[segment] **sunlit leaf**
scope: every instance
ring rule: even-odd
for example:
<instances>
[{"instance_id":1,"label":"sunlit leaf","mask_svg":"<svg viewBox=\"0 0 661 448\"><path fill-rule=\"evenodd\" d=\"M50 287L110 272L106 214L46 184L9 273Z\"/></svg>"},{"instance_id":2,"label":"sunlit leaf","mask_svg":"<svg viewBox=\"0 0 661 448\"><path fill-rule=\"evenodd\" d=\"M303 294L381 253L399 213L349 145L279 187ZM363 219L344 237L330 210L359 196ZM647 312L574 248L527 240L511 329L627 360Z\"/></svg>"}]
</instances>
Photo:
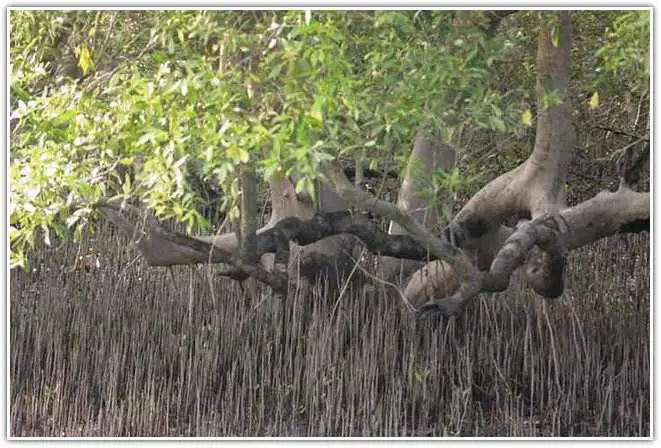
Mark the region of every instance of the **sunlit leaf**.
<instances>
[{"instance_id":1,"label":"sunlit leaf","mask_svg":"<svg viewBox=\"0 0 661 448\"><path fill-rule=\"evenodd\" d=\"M249 152L242 148L237 145L230 145L227 150L228 157L234 161L242 163L247 163L250 158Z\"/></svg>"},{"instance_id":2,"label":"sunlit leaf","mask_svg":"<svg viewBox=\"0 0 661 448\"><path fill-rule=\"evenodd\" d=\"M319 101L316 101L310 111L310 116L319 123L323 123L323 116L321 108L321 105Z\"/></svg>"},{"instance_id":3,"label":"sunlit leaf","mask_svg":"<svg viewBox=\"0 0 661 448\"><path fill-rule=\"evenodd\" d=\"M236 182L238 164L255 163L264 192L272 176L296 175L298 192L312 193L320 162L341 156L363 157L364 166L401 170L406 165L418 130L423 128L452 146L467 142L465 130L480 128L507 132L535 124L534 110L520 108L533 98L536 67L530 51L538 34L525 15L504 22L489 39L478 26L457 27L451 14L441 11L377 11L364 13L303 10L259 14L162 11L132 15L117 10L110 21L103 11L48 12L29 11L11 29L10 137L12 222L23 237L12 236L12 261L26 250L31 232L39 236L44 220L52 231L60 226L71 232L86 223L84 214L69 213L79 202L107 196L144 202L161 217L172 217L189 228L200 220L191 210L198 205L190 188L194 177L211 181L222 196L223 212L232 211L241 192ZM649 83L649 11L623 11L595 21L594 30L573 42L572 83L575 92L598 90L616 103L626 104L613 85L612 76L637 102ZM521 155L510 144L508 150L464 168L489 175ZM471 177L450 172L441 177L419 181L459 191L469 183ZM540 114L564 98L549 91L535 108ZM581 12L572 16L577 36L595 15ZM68 206L62 217L53 205L60 194ZM548 40L558 47L561 29L555 25ZM84 76L99 70L98 77L78 80L72 62ZM597 92L585 102L594 109L599 104ZM67 45L75 46L75 58L69 61ZM200 163L189 177L189 162Z\"/></svg>"},{"instance_id":4,"label":"sunlit leaf","mask_svg":"<svg viewBox=\"0 0 661 448\"><path fill-rule=\"evenodd\" d=\"M78 64L82 71L85 76L93 66L93 61L90 49L88 47L86 44L82 44L78 50Z\"/></svg>"},{"instance_id":5,"label":"sunlit leaf","mask_svg":"<svg viewBox=\"0 0 661 448\"><path fill-rule=\"evenodd\" d=\"M553 25L551 29L551 40L553 47L557 48L559 45L559 33L560 35L559 27L555 25Z\"/></svg>"},{"instance_id":6,"label":"sunlit leaf","mask_svg":"<svg viewBox=\"0 0 661 448\"><path fill-rule=\"evenodd\" d=\"M521 119L523 123L527 126L532 126L532 113L529 109L525 109L521 114Z\"/></svg>"}]
</instances>

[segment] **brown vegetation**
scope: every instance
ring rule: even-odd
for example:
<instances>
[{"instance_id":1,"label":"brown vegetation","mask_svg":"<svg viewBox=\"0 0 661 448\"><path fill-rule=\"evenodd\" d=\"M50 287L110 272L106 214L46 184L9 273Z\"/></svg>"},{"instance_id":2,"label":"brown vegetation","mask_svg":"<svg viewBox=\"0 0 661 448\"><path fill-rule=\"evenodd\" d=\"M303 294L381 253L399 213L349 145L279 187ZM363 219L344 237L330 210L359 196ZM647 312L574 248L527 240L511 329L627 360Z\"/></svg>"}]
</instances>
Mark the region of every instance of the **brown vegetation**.
<instances>
[{"instance_id":1,"label":"brown vegetation","mask_svg":"<svg viewBox=\"0 0 661 448\"><path fill-rule=\"evenodd\" d=\"M127 239L106 228L80 254L76 244L41 252L33 273L11 272L10 351L11 436L568 436L650 436L649 239L646 234L614 236L571 253L565 296L552 302L538 300L519 278L506 293L481 295L460 318L416 320L395 295L377 290L353 291L327 296L320 285L309 291L297 288L284 298L273 298L270 289L260 285L254 294L243 291L237 282L213 276L214 267L151 268L133 251L126 251ZM98 254L99 268L70 270L76 258L87 253Z\"/></svg>"}]
</instances>

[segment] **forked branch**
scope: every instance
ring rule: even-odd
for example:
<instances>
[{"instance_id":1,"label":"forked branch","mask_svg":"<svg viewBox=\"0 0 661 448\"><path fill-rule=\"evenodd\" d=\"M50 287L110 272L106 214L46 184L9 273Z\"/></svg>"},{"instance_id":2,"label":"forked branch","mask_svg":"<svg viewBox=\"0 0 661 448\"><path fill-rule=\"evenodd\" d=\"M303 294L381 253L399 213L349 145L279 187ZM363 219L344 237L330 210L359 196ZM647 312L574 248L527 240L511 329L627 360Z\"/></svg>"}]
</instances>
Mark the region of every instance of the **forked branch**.
<instances>
[{"instance_id":1,"label":"forked branch","mask_svg":"<svg viewBox=\"0 0 661 448\"><path fill-rule=\"evenodd\" d=\"M535 286L536 290L547 295L554 295L559 290L557 276L561 278L564 261L563 250L557 244L557 239L545 222L546 216L556 216L565 206L563 191L567 168L572 155L574 137L567 94L571 40L571 25L568 13L560 12L555 23L545 23L541 26L537 58L537 96L538 110L536 139L534 148L529 158L518 167L500 176L488 184L469 200L444 231L445 241L462 249L476 259L487 238L499 235L501 224L508 218L533 218L531 225L523 225L500 250L501 255L495 258L496 266L492 265L489 274L483 277L480 290L500 290L507 285L512 271L522 263L533 246L540 247L545 254L538 259L539 267L544 272L553 273L554 279L552 286L547 283L540 283ZM436 300L437 305L441 307L441 301ZM464 286L461 279L460 291Z\"/></svg>"},{"instance_id":2,"label":"forked branch","mask_svg":"<svg viewBox=\"0 0 661 448\"><path fill-rule=\"evenodd\" d=\"M513 233L505 240L501 249L494 258L489 270L482 275L480 292L497 292L507 289L512 273L523 264L535 246L542 248L542 254L551 258L543 263L535 262L527 264L528 279L536 292L547 298L557 297L563 293L563 271L566 252L573 250L605 237L620 233L649 231L650 207L650 192L637 192L622 186L615 192L605 191L574 207L567 208L555 215L547 215L534 220L521 223ZM446 315L448 309L462 308L465 304L455 304L453 295L449 304L445 303L448 299L443 299L443 294L451 294L453 290L447 291L447 285L461 286L453 279L454 271L446 265L440 271L437 261L424 268L430 275L439 272L438 278L432 279L441 286L436 289L426 289L414 283L422 281L421 274L415 273L407 287L407 297L417 307L423 299L431 299L420 308L424 310L437 310ZM435 297L429 296L440 290L442 294Z\"/></svg>"},{"instance_id":3,"label":"forked branch","mask_svg":"<svg viewBox=\"0 0 661 448\"><path fill-rule=\"evenodd\" d=\"M133 242L151 266L186 265L200 263L225 263L236 269L230 271L235 279L242 280L249 275L269 285L279 292L286 290L287 280L278 271L264 269L260 264L245 259L241 254L236 235L229 233L218 236L201 236L193 237L167 229L144 211L132 205L122 208L114 204L105 203L97 205L98 210L133 239ZM337 234L352 234L361 240L369 251L379 255L416 260L432 260L439 257L410 235L391 235L384 232L365 214L346 211L328 213L317 213L312 219L304 220L293 217L285 218L270 226L260 229L256 234L256 254L258 258L267 253L278 253L288 250L289 241L305 246Z\"/></svg>"}]
</instances>

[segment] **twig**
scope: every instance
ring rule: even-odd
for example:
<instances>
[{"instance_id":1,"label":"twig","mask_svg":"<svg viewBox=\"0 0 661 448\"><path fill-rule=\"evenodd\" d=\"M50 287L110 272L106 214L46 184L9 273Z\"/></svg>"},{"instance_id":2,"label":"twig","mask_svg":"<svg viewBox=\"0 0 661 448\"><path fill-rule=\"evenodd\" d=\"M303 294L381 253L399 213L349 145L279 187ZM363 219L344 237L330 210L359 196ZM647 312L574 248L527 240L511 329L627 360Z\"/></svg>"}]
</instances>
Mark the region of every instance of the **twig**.
<instances>
[{"instance_id":1,"label":"twig","mask_svg":"<svg viewBox=\"0 0 661 448\"><path fill-rule=\"evenodd\" d=\"M606 127L607 126L597 126L593 128L595 129L604 130L610 132L614 134L623 135L639 139L639 141L644 140L650 141L649 140L649 135L642 137L638 135L632 134L628 132L614 129Z\"/></svg>"},{"instance_id":2,"label":"twig","mask_svg":"<svg viewBox=\"0 0 661 448\"><path fill-rule=\"evenodd\" d=\"M102 42L100 47L97 52L95 47L94 49L96 58L99 63L105 54L105 51L114 27L116 21L118 16L118 12L114 12L111 17L108 29L105 40ZM96 45L96 38L95 43ZM101 12L98 13L101 14Z\"/></svg>"},{"instance_id":3,"label":"twig","mask_svg":"<svg viewBox=\"0 0 661 448\"><path fill-rule=\"evenodd\" d=\"M134 61L139 59L148 51L152 51L155 47L155 43L151 40L135 57L131 58L126 58L125 62L119 64L109 72L101 74L94 78L90 78L90 82L83 88L84 91L89 92L98 86L102 81L107 80L111 78L119 71L124 68L126 63ZM131 45L131 44L138 40L139 35L126 45Z\"/></svg>"},{"instance_id":4,"label":"twig","mask_svg":"<svg viewBox=\"0 0 661 448\"><path fill-rule=\"evenodd\" d=\"M415 313L417 312L416 308L412 305L400 288L395 284L386 280L382 279L371 273L361 266L358 266L358 269L366 275L373 280L378 282L384 285L389 286L397 292L405 306L410 312Z\"/></svg>"},{"instance_id":5,"label":"twig","mask_svg":"<svg viewBox=\"0 0 661 448\"><path fill-rule=\"evenodd\" d=\"M353 275L360 264L360 260L365 253L365 249L362 247L361 253L357 260L355 260L354 267L345 281L343 286L341 290L331 313L331 319L333 318L341 300L350 282Z\"/></svg>"},{"instance_id":6,"label":"twig","mask_svg":"<svg viewBox=\"0 0 661 448\"><path fill-rule=\"evenodd\" d=\"M639 137L638 139L622 148L615 151L609 156L600 158L594 159L594 161L599 162L612 162L618 159L628 150L632 147L644 141L649 142L649 135L644 137Z\"/></svg>"}]
</instances>

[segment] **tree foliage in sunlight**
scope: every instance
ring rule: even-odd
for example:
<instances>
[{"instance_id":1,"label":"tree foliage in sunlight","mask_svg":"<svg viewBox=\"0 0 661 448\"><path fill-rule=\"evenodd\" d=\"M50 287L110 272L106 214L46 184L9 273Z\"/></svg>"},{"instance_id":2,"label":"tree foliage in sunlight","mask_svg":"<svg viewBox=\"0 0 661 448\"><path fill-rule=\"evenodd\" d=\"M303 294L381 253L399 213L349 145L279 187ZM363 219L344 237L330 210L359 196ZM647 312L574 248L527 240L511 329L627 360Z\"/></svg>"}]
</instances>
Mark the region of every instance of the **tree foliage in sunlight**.
<instances>
[{"instance_id":1,"label":"tree foliage in sunlight","mask_svg":"<svg viewBox=\"0 0 661 448\"><path fill-rule=\"evenodd\" d=\"M481 127L500 132L519 132L532 124L530 90L512 85L504 91L498 75L535 35L513 26L487 39L484 12L472 12L469 20L457 21L458 12L442 11L94 11L10 11L10 121L11 127L10 212L11 266L26 265L25 252L40 234L48 245L51 232L79 234L90 221L96 201L114 198L143 201L158 216L186 224L190 231L210 225L199 211L202 201L189 180L190 166L199 167L199 177L222 188L223 208L232 217L238 216L238 166L253 165L262 181L295 175L297 189L313 198L319 163L339 156L364 158L374 168L393 158L403 167L414 134L422 125L460 152L457 142L467 127ZM649 73L649 59L637 49L645 47L645 29L649 29L649 13L624 13L615 21L599 54L607 70L628 76Z\"/></svg>"}]
</instances>

